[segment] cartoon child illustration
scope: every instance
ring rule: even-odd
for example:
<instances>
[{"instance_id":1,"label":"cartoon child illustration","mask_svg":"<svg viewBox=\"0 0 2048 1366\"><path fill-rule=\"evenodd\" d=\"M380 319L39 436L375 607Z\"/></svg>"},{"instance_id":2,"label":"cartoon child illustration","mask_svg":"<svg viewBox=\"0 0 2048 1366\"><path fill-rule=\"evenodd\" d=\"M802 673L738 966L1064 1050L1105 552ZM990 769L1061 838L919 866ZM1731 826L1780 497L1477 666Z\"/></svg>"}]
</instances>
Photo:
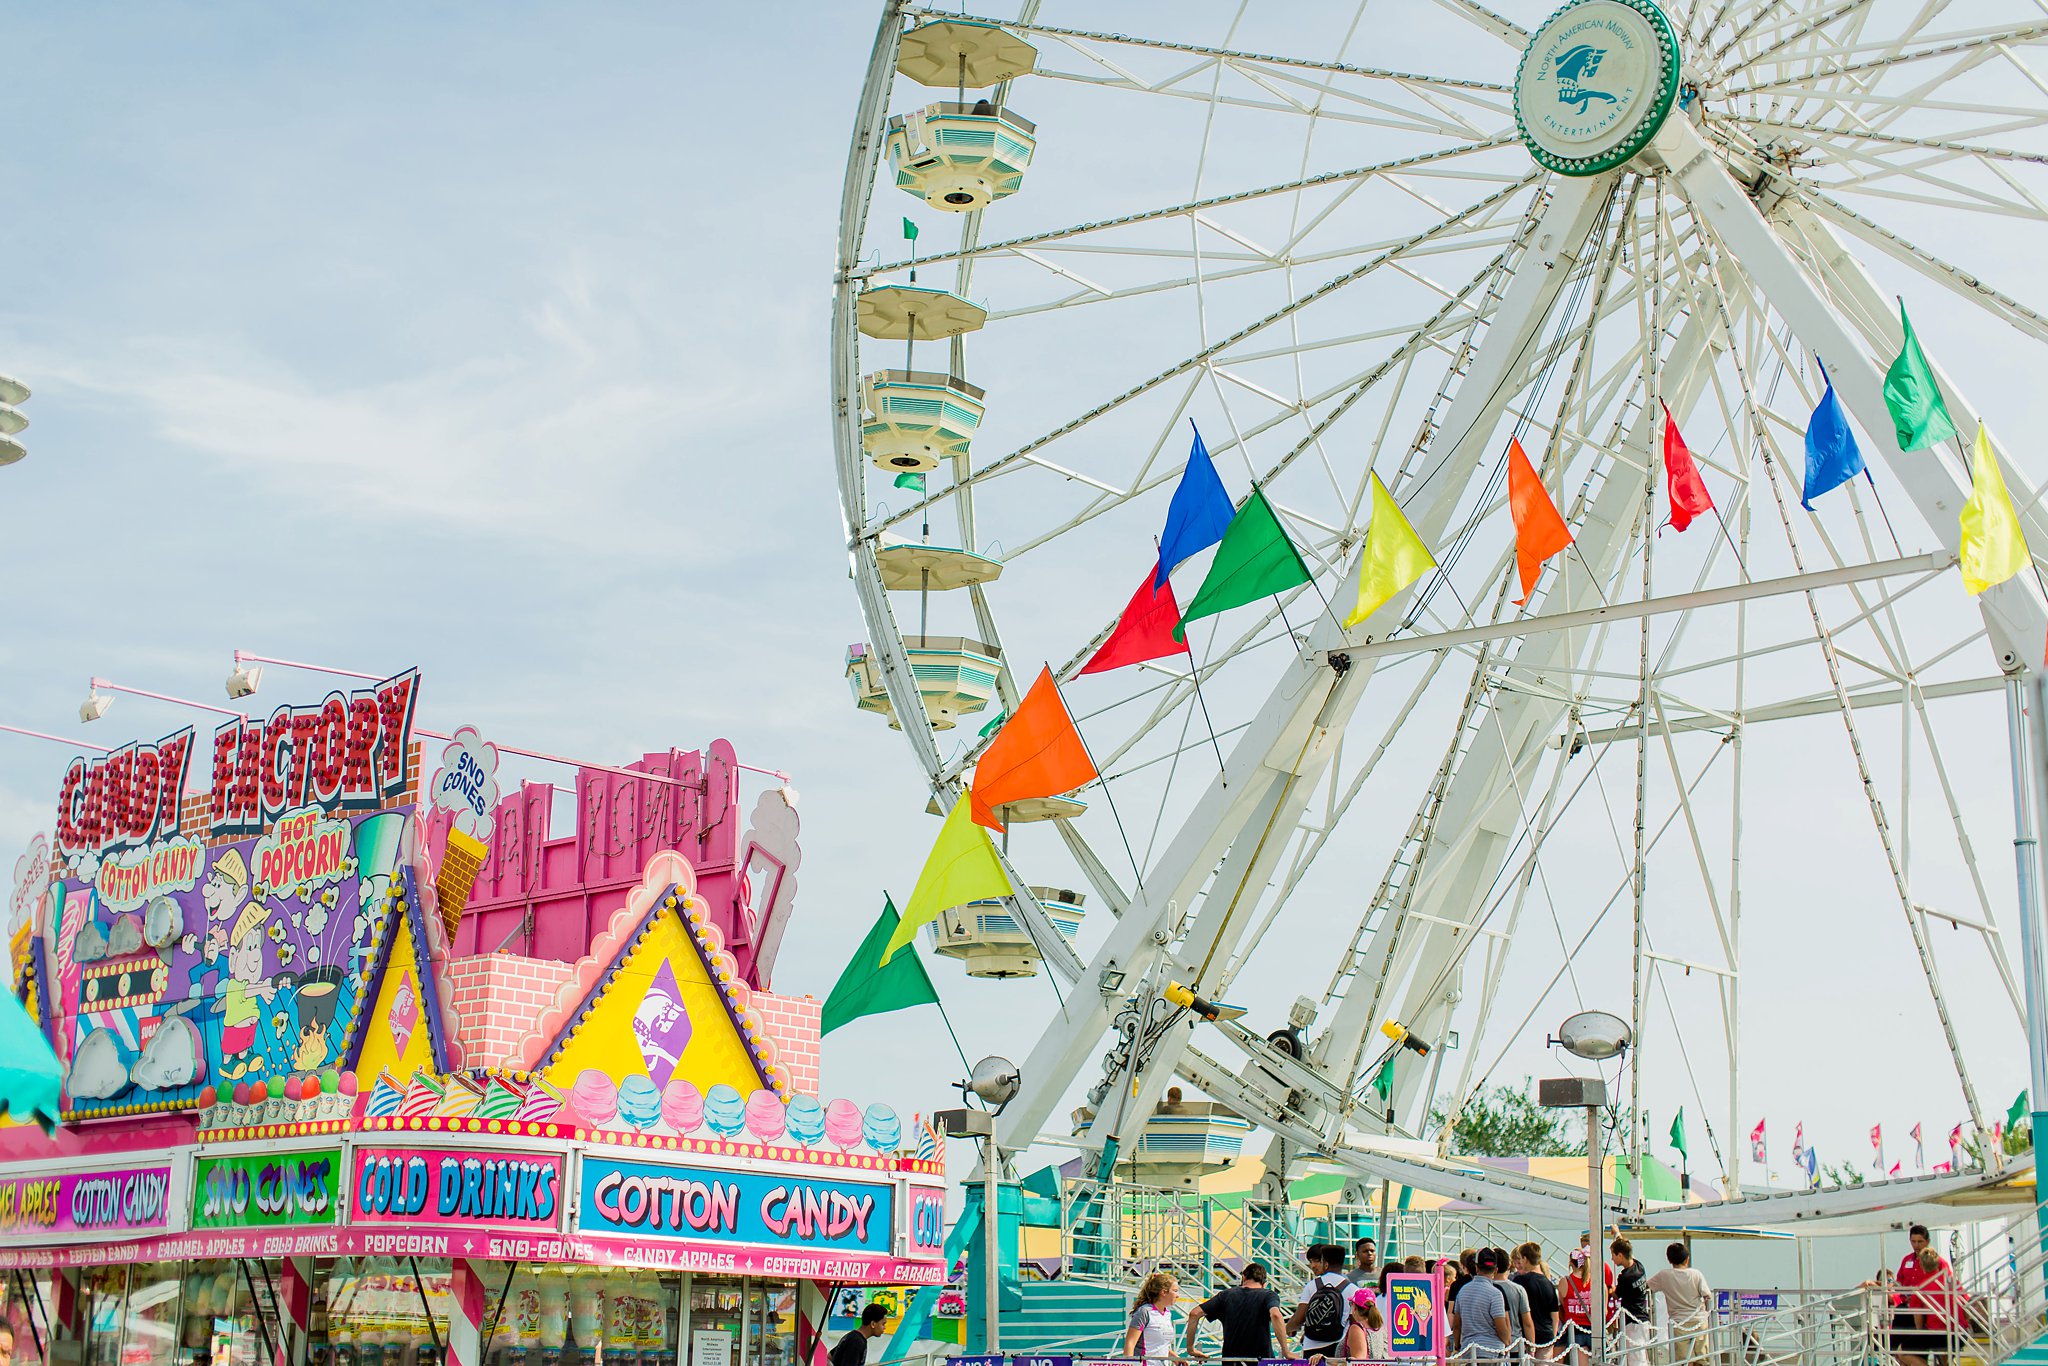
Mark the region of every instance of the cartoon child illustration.
<instances>
[{"instance_id":1,"label":"cartoon child illustration","mask_svg":"<svg viewBox=\"0 0 2048 1366\"><path fill-rule=\"evenodd\" d=\"M231 848L214 859L201 892L207 911L207 926L203 944L195 933L186 935L182 946L186 952L198 954L198 959L188 971L189 996L197 996L213 990L220 982L220 957L228 948L230 927L234 925L249 897L249 878L247 864L241 851Z\"/></svg>"},{"instance_id":2,"label":"cartoon child illustration","mask_svg":"<svg viewBox=\"0 0 2048 1366\"><path fill-rule=\"evenodd\" d=\"M217 998L222 1019L221 1046L221 1077L231 1080L263 1067L264 1057L256 1050L256 1027L261 1014L261 1003L275 999L276 984L263 976L263 948L266 936L258 932L269 912L259 903L245 906L227 934L227 963L229 979Z\"/></svg>"}]
</instances>

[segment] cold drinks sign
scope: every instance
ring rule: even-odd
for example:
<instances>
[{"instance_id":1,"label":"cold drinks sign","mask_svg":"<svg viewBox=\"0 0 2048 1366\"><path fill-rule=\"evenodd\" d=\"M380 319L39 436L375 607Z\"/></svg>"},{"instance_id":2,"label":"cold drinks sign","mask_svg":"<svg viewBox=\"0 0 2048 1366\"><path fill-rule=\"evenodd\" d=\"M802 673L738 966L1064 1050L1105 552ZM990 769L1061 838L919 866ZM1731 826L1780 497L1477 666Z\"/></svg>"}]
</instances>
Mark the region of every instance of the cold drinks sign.
<instances>
[{"instance_id":1,"label":"cold drinks sign","mask_svg":"<svg viewBox=\"0 0 2048 1366\"><path fill-rule=\"evenodd\" d=\"M814 1248L887 1255L892 1247L894 1190L890 1185L834 1181L761 1173L709 1170L606 1159L587 1153L582 1162L578 1226L584 1234Z\"/></svg>"},{"instance_id":2,"label":"cold drinks sign","mask_svg":"<svg viewBox=\"0 0 2048 1366\"><path fill-rule=\"evenodd\" d=\"M564 1158L541 1152L425 1151L412 1149L359 1147L355 1150L350 1210L354 1222L521 1227L532 1229L559 1228Z\"/></svg>"}]
</instances>

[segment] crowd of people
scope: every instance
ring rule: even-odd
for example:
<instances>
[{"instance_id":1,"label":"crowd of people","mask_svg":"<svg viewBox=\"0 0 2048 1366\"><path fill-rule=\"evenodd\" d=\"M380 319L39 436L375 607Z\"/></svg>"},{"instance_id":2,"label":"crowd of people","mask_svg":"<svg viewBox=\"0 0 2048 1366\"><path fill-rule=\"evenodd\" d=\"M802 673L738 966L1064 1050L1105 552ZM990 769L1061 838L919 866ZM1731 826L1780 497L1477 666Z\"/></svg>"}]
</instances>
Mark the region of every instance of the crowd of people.
<instances>
[{"instance_id":1,"label":"crowd of people","mask_svg":"<svg viewBox=\"0 0 2048 1366\"><path fill-rule=\"evenodd\" d=\"M1256 1262L1245 1266L1238 1282L1188 1309L1184 1342L1176 1343L1170 1314L1180 1297L1176 1277L1156 1271L1143 1283L1125 1330L1123 1356L1147 1361L1212 1359L1200 1344L1204 1325L1215 1324L1222 1335L1218 1358L1229 1363L1292 1357L1310 1362L1384 1360L1387 1354L1386 1324L1387 1278L1397 1272L1444 1273L1451 1352L1460 1362L1591 1366L1595 1305L1589 1236L1570 1254L1570 1268L1556 1276L1535 1241L1514 1248L1467 1248L1456 1257L1411 1256L1382 1263L1374 1238L1356 1241L1349 1258L1336 1244L1311 1245L1304 1256L1309 1270L1290 1309L1270 1283L1270 1271ZM1667 1266L1652 1274L1636 1259L1629 1239L1615 1238L1602 1274L1607 1294L1608 1359L1620 1366L1648 1366L1652 1296L1663 1296L1673 1337L1667 1366L1697 1366L1705 1361L1714 1295L1681 1241L1666 1248Z\"/></svg>"}]
</instances>

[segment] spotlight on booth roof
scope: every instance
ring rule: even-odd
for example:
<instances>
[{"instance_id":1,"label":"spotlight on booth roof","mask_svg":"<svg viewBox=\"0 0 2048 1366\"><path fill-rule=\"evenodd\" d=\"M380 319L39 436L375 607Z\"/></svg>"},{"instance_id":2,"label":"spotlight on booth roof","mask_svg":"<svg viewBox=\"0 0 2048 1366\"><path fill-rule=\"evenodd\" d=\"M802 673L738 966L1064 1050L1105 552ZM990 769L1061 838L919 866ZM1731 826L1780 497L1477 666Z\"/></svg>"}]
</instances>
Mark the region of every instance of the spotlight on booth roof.
<instances>
[{"instance_id":1,"label":"spotlight on booth roof","mask_svg":"<svg viewBox=\"0 0 2048 1366\"><path fill-rule=\"evenodd\" d=\"M225 682L225 690L229 699L238 700L254 695L259 689L263 672L262 666L250 666L237 663Z\"/></svg>"}]
</instances>

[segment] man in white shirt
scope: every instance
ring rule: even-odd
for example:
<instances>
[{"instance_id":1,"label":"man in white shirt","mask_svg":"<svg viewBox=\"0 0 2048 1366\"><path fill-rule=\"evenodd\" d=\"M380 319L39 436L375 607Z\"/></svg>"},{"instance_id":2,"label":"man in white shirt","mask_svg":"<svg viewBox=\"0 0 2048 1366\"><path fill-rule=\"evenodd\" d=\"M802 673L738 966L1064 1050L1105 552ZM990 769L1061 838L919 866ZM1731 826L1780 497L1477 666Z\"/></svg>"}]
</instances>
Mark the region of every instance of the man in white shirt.
<instances>
[{"instance_id":1,"label":"man in white shirt","mask_svg":"<svg viewBox=\"0 0 2048 1366\"><path fill-rule=\"evenodd\" d=\"M1289 1337L1299 1335L1299 1349L1303 1356L1331 1348L1343 1340L1348 1320L1348 1308L1343 1299L1349 1283L1343 1271L1344 1254L1341 1248L1326 1244L1310 1246L1304 1254L1311 1274L1301 1290L1297 1307L1287 1323L1286 1332Z\"/></svg>"},{"instance_id":2,"label":"man in white shirt","mask_svg":"<svg viewBox=\"0 0 2048 1366\"><path fill-rule=\"evenodd\" d=\"M1713 1294L1703 1275L1690 1264L1689 1252L1684 1242L1673 1242L1665 1249L1669 1266L1650 1276L1645 1283L1645 1291L1664 1296L1673 1339L1671 1366L1696 1366L1706 1360Z\"/></svg>"}]
</instances>

